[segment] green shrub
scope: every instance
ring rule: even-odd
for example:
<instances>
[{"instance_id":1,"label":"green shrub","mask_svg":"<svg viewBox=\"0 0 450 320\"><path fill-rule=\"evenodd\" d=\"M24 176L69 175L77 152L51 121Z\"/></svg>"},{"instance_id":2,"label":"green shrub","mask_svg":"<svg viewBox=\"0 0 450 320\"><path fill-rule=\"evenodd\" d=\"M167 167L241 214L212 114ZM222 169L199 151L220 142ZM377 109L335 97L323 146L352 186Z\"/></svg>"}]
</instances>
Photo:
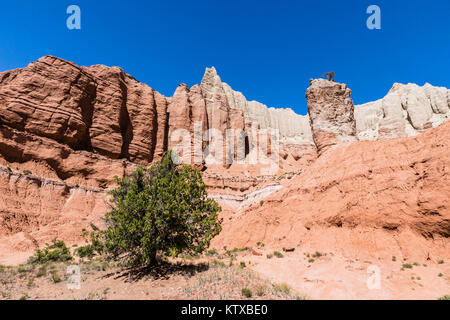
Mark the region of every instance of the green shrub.
<instances>
[{"instance_id":1,"label":"green shrub","mask_svg":"<svg viewBox=\"0 0 450 320\"><path fill-rule=\"evenodd\" d=\"M274 254L277 258L283 258L284 257L283 254L277 251L275 251Z\"/></svg>"},{"instance_id":2,"label":"green shrub","mask_svg":"<svg viewBox=\"0 0 450 320\"><path fill-rule=\"evenodd\" d=\"M52 271L51 272L51 278L53 282L53 283L57 283L61 282L61 279L58 273L56 273L58 272L54 270Z\"/></svg>"},{"instance_id":3,"label":"green shrub","mask_svg":"<svg viewBox=\"0 0 450 320\"><path fill-rule=\"evenodd\" d=\"M23 173L25 175L30 175L33 173L29 170L24 170Z\"/></svg>"},{"instance_id":4,"label":"green shrub","mask_svg":"<svg viewBox=\"0 0 450 320\"><path fill-rule=\"evenodd\" d=\"M396 256L392 256L392 261L395 262L396 260Z\"/></svg>"},{"instance_id":5,"label":"green shrub","mask_svg":"<svg viewBox=\"0 0 450 320\"><path fill-rule=\"evenodd\" d=\"M443 275L444 274L440 273L439 272L438 277L442 277Z\"/></svg>"},{"instance_id":6,"label":"green shrub","mask_svg":"<svg viewBox=\"0 0 450 320\"><path fill-rule=\"evenodd\" d=\"M215 259L211 261L210 264L210 265L214 267L225 268L226 266L224 262L216 260L217 259Z\"/></svg>"},{"instance_id":7,"label":"green shrub","mask_svg":"<svg viewBox=\"0 0 450 320\"><path fill-rule=\"evenodd\" d=\"M116 177L118 187L111 191L112 210L105 215L105 221L108 226L106 230L98 232L103 240L103 252L113 258L122 260L129 266L149 266L156 263L156 257L158 252L168 256L177 256L182 253L195 254L204 252L209 245L212 238L221 232L221 225L218 218L218 213L221 209L217 202L207 198L206 188L200 170L184 165L176 165L172 159L172 153L168 152L160 162L154 164L148 169L139 166L134 173L121 179Z\"/></svg>"},{"instance_id":8,"label":"green shrub","mask_svg":"<svg viewBox=\"0 0 450 320\"><path fill-rule=\"evenodd\" d=\"M243 288L241 291L242 295L247 298L251 298L252 296L252 292L251 290L247 288Z\"/></svg>"},{"instance_id":9,"label":"green shrub","mask_svg":"<svg viewBox=\"0 0 450 320\"><path fill-rule=\"evenodd\" d=\"M37 273L36 276L37 277L41 277L46 276L47 272L46 266L43 266L39 268Z\"/></svg>"},{"instance_id":10,"label":"green shrub","mask_svg":"<svg viewBox=\"0 0 450 320\"><path fill-rule=\"evenodd\" d=\"M316 260L312 258L307 261L310 263L314 263L315 261Z\"/></svg>"},{"instance_id":11,"label":"green shrub","mask_svg":"<svg viewBox=\"0 0 450 320\"><path fill-rule=\"evenodd\" d=\"M246 266L245 262L240 262L240 268L242 269L246 267Z\"/></svg>"},{"instance_id":12,"label":"green shrub","mask_svg":"<svg viewBox=\"0 0 450 320\"><path fill-rule=\"evenodd\" d=\"M440 260L439 259L438 264L444 264L444 260Z\"/></svg>"},{"instance_id":13,"label":"green shrub","mask_svg":"<svg viewBox=\"0 0 450 320\"><path fill-rule=\"evenodd\" d=\"M267 259L271 259L273 256L273 254L268 254L266 255Z\"/></svg>"},{"instance_id":14,"label":"green shrub","mask_svg":"<svg viewBox=\"0 0 450 320\"><path fill-rule=\"evenodd\" d=\"M402 267L405 268L411 269L414 267L410 264L406 263L405 264L404 263Z\"/></svg>"},{"instance_id":15,"label":"green shrub","mask_svg":"<svg viewBox=\"0 0 450 320\"><path fill-rule=\"evenodd\" d=\"M437 299L440 300L450 300L450 295L445 295L439 298Z\"/></svg>"},{"instance_id":16,"label":"green shrub","mask_svg":"<svg viewBox=\"0 0 450 320\"><path fill-rule=\"evenodd\" d=\"M95 225L91 223L90 225L93 231L89 233L86 230L83 235L87 238L88 233L89 235L89 239L87 239L87 245L79 247L75 250L74 254L82 258L86 258L91 259L97 254L102 254L104 249L103 244L101 238L102 235L99 229Z\"/></svg>"},{"instance_id":17,"label":"green shrub","mask_svg":"<svg viewBox=\"0 0 450 320\"><path fill-rule=\"evenodd\" d=\"M268 289L266 285L260 284L256 286L255 290L255 294L260 297L264 295L267 290Z\"/></svg>"},{"instance_id":18,"label":"green shrub","mask_svg":"<svg viewBox=\"0 0 450 320\"><path fill-rule=\"evenodd\" d=\"M50 261L56 261L63 262L72 260L73 258L69 250L63 240L57 240L56 238L52 240L52 244L47 246L43 249L38 249L35 251L35 255L29 258L28 263L34 263L43 264Z\"/></svg>"},{"instance_id":19,"label":"green shrub","mask_svg":"<svg viewBox=\"0 0 450 320\"><path fill-rule=\"evenodd\" d=\"M273 288L276 292L280 292L285 294L289 294L291 292L291 288L287 284L283 283L279 284L275 284L274 283Z\"/></svg>"},{"instance_id":20,"label":"green shrub","mask_svg":"<svg viewBox=\"0 0 450 320\"><path fill-rule=\"evenodd\" d=\"M95 253L94 246L90 245L86 245L78 248L75 250L75 255L79 256L80 258L84 258L86 257L90 259L94 257Z\"/></svg>"},{"instance_id":21,"label":"green shrub","mask_svg":"<svg viewBox=\"0 0 450 320\"><path fill-rule=\"evenodd\" d=\"M217 250L215 249L210 249L212 250L208 250L206 254L208 256L213 256L217 254Z\"/></svg>"}]
</instances>

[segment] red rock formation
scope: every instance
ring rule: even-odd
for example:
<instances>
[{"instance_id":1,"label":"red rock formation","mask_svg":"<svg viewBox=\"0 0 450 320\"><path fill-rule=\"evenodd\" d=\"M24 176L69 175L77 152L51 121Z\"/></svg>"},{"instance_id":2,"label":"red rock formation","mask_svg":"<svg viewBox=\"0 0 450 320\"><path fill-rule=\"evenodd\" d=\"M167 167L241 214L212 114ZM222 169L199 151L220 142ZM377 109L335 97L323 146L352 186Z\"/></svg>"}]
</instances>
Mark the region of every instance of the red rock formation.
<instances>
[{"instance_id":1,"label":"red rock formation","mask_svg":"<svg viewBox=\"0 0 450 320\"><path fill-rule=\"evenodd\" d=\"M296 115L290 109L276 110L253 101L249 102L243 96L221 81L214 69L208 69L201 84L189 88L182 83L169 99L117 68L102 66L82 67L55 57L46 56L24 68L0 73L0 264L17 251L22 258L38 246L56 236L70 242L80 242L82 229L86 228L106 211L106 190L115 184L113 177L128 174L139 164L149 164L181 141L173 133L183 129L190 141L186 161L201 162L206 145L205 132L214 128L225 140L211 139L212 149L216 152L221 149L224 159L216 165L208 165L205 180L212 197L222 200L230 219L225 219L224 232L215 241L229 246L252 245L258 241L277 243L285 237L291 247L299 236L315 241L323 237L323 243L332 244L337 239L351 248L360 246L348 243L350 235L364 243L355 233L376 231L377 235L391 245L393 233L398 233L404 251L419 240L422 252L431 246L430 241L448 244L449 217L448 160L449 124L415 138L377 142L357 142L351 92L345 85L325 80L313 80L307 93L310 118ZM253 124L262 129L277 128L281 134L279 160L265 164L242 165L237 163L224 167L225 156L242 147L250 154L260 142L251 136L246 140L237 140L232 148L225 143L227 129L250 131ZM444 94L433 94L431 108L444 112L443 101ZM274 193L265 204L241 213L241 209ZM275 163L280 169L276 175L262 176L261 172ZM388 121L390 136L405 129L395 130L396 121ZM322 236L333 229L334 239ZM413 114L417 108L416 103L409 108ZM200 135L194 130L199 123ZM322 156L317 160L317 149Z\"/></svg>"},{"instance_id":2,"label":"red rock formation","mask_svg":"<svg viewBox=\"0 0 450 320\"><path fill-rule=\"evenodd\" d=\"M450 218L450 123L446 122L439 127L426 132L416 137L383 141L360 141L333 149L325 153L304 172L290 181L286 187L266 198L263 207L253 207L224 222L222 233L215 240L215 246L243 247L260 242L276 246L294 246L301 241L317 249L343 253L355 256L388 256L399 251L405 256L427 259L428 254L435 258L449 256Z\"/></svg>"}]
</instances>

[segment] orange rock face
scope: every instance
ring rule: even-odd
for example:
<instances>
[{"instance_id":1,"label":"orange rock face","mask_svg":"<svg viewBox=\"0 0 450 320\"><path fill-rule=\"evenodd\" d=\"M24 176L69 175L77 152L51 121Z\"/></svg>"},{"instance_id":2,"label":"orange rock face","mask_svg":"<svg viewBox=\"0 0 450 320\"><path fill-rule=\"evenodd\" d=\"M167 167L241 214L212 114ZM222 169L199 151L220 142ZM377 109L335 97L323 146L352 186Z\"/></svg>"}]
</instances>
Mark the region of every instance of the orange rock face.
<instances>
[{"instance_id":1,"label":"orange rock face","mask_svg":"<svg viewBox=\"0 0 450 320\"><path fill-rule=\"evenodd\" d=\"M114 176L121 177L133 171L138 164L149 165L188 138L188 147L182 161L198 164L205 171L204 176L211 197L219 201L223 208L223 232L212 242L217 248L254 246L256 242L295 248L300 242L318 250L331 250L357 256L392 255L395 250L407 256L448 258L450 227L450 122L414 137L381 141L357 141L356 128L351 91L346 85L324 80L313 80L307 92L309 116L297 116L289 109L274 110L254 101L247 101L244 96L221 81L214 68L208 69L201 84L190 88L181 83L172 97L165 97L148 86L139 82L119 68L99 65L82 67L52 56L46 56L24 68L0 73L0 264L22 263L35 248L56 237L71 243L80 243L83 229L98 221L108 208L107 190L114 186ZM235 155L245 148L244 157L261 156L256 149L263 142L250 134L253 128L269 129L279 129L281 135L278 159L271 158L268 163L239 164ZM231 147L226 144L227 130L236 130L246 139L236 139ZM209 164L204 155L222 153L223 158L215 164ZM372 136L372 126L361 125L362 137ZM396 135L395 121L389 121L390 136ZM383 127L377 127L377 137L382 135ZM271 137L266 145L276 145ZM264 170L274 165L277 171ZM435 124L442 123L443 115Z\"/></svg>"},{"instance_id":2,"label":"orange rock face","mask_svg":"<svg viewBox=\"0 0 450 320\"><path fill-rule=\"evenodd\" d=\"M413 138L371 142L367 141L357 142L330 150L282 189L268 197L262 207L251 208L227 221L221 234L215 241L217 246L224 245L242 247L260 242L274 245L293 246L301 242L316 245L317 249L342 251L356 255L395 255L391 252L400 252L406 256L426 259L428 255L449 257L450 215L450 122Z\"/></svg>"}]
</instances>

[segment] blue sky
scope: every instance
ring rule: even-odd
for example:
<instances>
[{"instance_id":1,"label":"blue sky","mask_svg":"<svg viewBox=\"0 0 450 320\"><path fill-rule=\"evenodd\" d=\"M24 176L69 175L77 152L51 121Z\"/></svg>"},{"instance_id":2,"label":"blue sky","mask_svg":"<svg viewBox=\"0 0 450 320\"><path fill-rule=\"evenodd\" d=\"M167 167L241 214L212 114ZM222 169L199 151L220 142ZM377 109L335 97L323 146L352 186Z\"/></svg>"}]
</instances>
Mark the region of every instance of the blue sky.
<instances>
[{"instance_id":1,"label":"blue sky","mask_svg":"<svg viewBox=\"0 0 450 320\"><path fill-rule=\"evenodd\" d=\"M172 95L178 84L183 82L191 86L201 81L205 67L215 66L222 79L251 99L276 107L292 107L297 113L306 114L305 92L309 84L309 79L319 77L326 71L336 70L336 81L347 83L352 90L355 103L359 104L383 97L395 82L429 83L450 88L450 23L450 0L421 1L417 0L335 0L331 1L319 0L262 1L246 0L137 1L131 0L88 1L80 0L34 1L2 0L0 7L0 71L22 67L46 54L55 55L82 65L101 64L119 66L139 80L166 95ZM82 16L82 30L68 30L66 26L66 8L72 4L80 5ZM381 7L382 30L368 30L366 9L371 3Z\"/></svg>"}]
</instances>

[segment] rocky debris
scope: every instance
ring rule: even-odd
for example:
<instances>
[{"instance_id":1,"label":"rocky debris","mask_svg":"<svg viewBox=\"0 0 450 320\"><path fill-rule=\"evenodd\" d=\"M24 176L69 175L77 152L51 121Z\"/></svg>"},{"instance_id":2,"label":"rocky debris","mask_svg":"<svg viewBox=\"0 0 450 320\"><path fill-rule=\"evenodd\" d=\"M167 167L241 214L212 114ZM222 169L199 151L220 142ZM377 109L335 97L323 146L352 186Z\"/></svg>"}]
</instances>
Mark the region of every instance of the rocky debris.
<instances>
[{"instance_id":1,"label":"rocky debris","mask_svg":"<svg viewBox=\"0 0 450 320\"><path fill-rule=\"evenodd\" d=\"M442 87L434 87L427 83L421 87L415 84L409 84L405 85L396 83L384 98L377 101L371 102L355 107L355 115L359 140L381 140L395 138L402 138L410 136L414 136L430 128L435 128L450 118L450 90Z\"/></svg>"},{"instance_id":2,"label":"rocky debris","mask_svg":"<svg viewBox=\"0 0 450 320\"><path fill-rule=\"evenodd\" d=\"M351 91L346 85L323 79L314 79L310 81L311 84L306 93L306 97L308 100L308 112L310 119L313 137L319 154L323 154L329 148L343 142L356 141L356 125L354 117L354 109L353 102L351 98Z\"/></svg>"}]
</instances>

